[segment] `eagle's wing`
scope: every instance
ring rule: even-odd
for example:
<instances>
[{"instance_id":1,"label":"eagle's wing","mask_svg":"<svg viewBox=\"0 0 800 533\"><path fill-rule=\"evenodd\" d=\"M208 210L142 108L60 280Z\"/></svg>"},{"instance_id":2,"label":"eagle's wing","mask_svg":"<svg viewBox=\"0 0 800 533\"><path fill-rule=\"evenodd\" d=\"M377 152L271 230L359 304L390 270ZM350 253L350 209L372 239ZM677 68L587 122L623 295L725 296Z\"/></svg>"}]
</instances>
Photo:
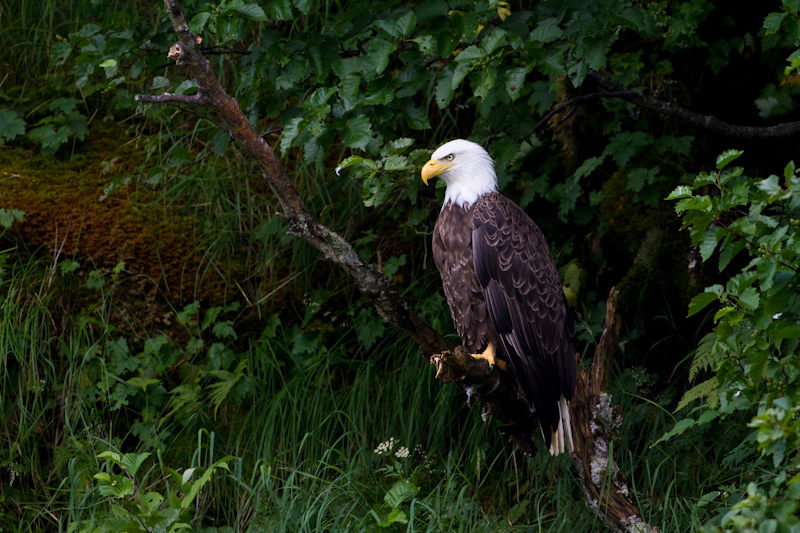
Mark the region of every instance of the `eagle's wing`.
<instances>
[{"instance_id":1,"label":"eagle's wing","mask_svg":"<svg viewBox=\"0 0 800 533\"><path fill-rule=\"evenodd\" d=\"M575 355L571 339L573 327L555 265L541 230L518 206L504 196L495 193L483 196L473 207L473 256L476 273L483 289L491 320L515 375L529 401L533 403L542 426L555 430L560 420L558 402L562 394L567 401L572 399L576 381Z\"/></svg>"}]
</instances>

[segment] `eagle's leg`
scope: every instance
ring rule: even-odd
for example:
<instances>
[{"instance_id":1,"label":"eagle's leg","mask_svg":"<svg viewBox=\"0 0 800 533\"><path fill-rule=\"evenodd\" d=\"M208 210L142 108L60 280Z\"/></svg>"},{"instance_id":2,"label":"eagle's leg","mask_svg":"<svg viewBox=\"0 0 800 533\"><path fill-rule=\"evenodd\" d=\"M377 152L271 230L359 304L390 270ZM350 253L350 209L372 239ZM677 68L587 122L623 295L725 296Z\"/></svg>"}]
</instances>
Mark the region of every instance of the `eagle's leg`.
<instances>
[{"instance_id":1,"label":"eagle's leg","mask_svg":"<svg viewBox=\"0 0 800 533\"><path fill-rule=\"evenodd\" d=\"M484 359L488 362L489 366L489 371L492 372L496 364L502 371L507 371L507 367L506 362L501 359L496 358L496 351L493 343L489 342L486 348L482 353L478 354L471 354L472 358Z\"/></svg>"}]
</instances>

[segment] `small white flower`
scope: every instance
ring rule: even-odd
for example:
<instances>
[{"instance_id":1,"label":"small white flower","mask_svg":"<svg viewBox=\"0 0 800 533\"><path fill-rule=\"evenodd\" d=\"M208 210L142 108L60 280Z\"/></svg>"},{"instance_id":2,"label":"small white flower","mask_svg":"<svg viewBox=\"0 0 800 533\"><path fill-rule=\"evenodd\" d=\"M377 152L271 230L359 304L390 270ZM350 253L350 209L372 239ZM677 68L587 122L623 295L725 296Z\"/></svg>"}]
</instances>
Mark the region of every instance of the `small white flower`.
<instances>
[{"instance_id":1,"label":"small white flower","mask_svg":"<svg viewBox=\"0 0 800 533\"><path fill-rule=\"evenodd\" d=\"M407 458L410 454L409 449L406 447L402 447L398 449L398 450L395 454L397 458Z\"/></svg>"},{"instance_id":2,"label":"small white flower","mask_svg":"<svg viewBox=\"0 0 800 533\"><path fill-rule=\"evenodd\" d=\"M394 437L391 437L390 439L384 442L380 443L374 451L377 455L382 455L391 453L395 443Z\"/></svg>"}]
</instances>

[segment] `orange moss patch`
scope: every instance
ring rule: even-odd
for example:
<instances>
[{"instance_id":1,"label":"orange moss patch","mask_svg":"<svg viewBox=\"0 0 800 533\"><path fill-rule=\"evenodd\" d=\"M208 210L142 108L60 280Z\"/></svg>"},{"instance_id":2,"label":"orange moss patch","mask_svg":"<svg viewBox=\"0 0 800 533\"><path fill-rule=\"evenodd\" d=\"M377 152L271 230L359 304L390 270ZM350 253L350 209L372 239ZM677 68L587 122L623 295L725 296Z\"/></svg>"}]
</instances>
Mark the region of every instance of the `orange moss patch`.
<instances>
[{"instance_id":1,"label":"orange moss patch","mask_svg":"<svg viewBox=\"0 0 800 533\"><path fill-rule=\"evenodd\" d=\"M195 240L191 219L147 205L159 194L131 185L122 186L104 201L100 201L113 176L129 174L139 167L144 157L143 149L128 140L120 129L100 124L93 128L89 139L71 159L32 155L19 148L0 149L0 207L19 209L26 212L24 221L14 227L19 237L29 248L42 247L61 261L73 257L86 269L109 269L124 260L129 272L144 275L152 281L151 287L159 289L178 302L194 300L197 289L195 275L200 265L200 258L195 252ZM205 284L204 291L214 289Z\"/></svg>"}]
</instances>

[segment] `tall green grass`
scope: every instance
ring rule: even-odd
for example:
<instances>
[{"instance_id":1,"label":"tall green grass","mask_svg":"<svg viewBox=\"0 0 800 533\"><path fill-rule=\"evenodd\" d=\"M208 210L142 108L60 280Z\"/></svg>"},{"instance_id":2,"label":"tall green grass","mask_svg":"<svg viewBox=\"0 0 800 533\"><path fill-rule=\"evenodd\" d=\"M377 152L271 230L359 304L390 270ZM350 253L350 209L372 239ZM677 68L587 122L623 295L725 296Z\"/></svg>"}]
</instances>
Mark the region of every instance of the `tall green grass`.
<instances>
[{"instance_id":1,"label":"tall green grass","mask_svg":"<svg viewBox=\"0 0 800 533\"><path fill-rule=\"evenodd\" d=\"M3 74L0 78L0 98L5 96L13 102L19 99L48 98L37 90L51 83L51 90L63 90L62 80L54 78L59 69L51 63L49 52L50 47L61 39L78 30L87 22L101 20L108 17L124 17L130 19L132 12L141 17L154 16L162 7L146 0L94 2L83 0L45 0L39 1L17 0L0 0L0 48L3 52Z\"/></svg>"},{"instance_id":2,"label":"tall green grass","mask_svg":"<svg viewBox=\"0 0 800 533\"><path fill-rule=\"evenodd\" d=\"M165 436L165 446L153 448L147 437L133 431L132 423L144 416L142 412L117 411L85 395L101 380L124 380L129 376L116 374L103 347L106 340L118 338L126 324L114 324L114 314L103 311L125 287L124 279L92 300L70 300L76 287L38 254L11 253L1 295L0 348L4 405L1 419L3 458L5 481L3 527L10 530L63 530L71 523L80 531L108 517L111 502L99 493L92 476L103 468L96 456L103 450L155 452L142 484L164 489L164 467L182 469L207 465L224 456L235 456L230 472L216 475L198 503L197 524L228 525L238 530L311 531L372 531L389 513L383 495L400 479L413 480L420 492L404 509L414 531L528 530L528 526L511 526L508 516L516 506L514 524L540 523L543 531L569 524L572 529L587 517L575 480L565 472L566 462L552 463L545 456L524 459L497 432L494 424L481 421L478 406L466 407L464 394L456 387L442 387L416 347L398 333L387 334L367 351L345 327L334 330L312 353L298 354L288 326L273 336L247 339L238 356L247 360L247 392L238 403L226 400L215 414L210 402L200 398L175 417L165 407L150 415L161 421L154 430ZM376 446L391 438L412 452L409 458L376 454Z\"/></svg>"}]
</instances>

